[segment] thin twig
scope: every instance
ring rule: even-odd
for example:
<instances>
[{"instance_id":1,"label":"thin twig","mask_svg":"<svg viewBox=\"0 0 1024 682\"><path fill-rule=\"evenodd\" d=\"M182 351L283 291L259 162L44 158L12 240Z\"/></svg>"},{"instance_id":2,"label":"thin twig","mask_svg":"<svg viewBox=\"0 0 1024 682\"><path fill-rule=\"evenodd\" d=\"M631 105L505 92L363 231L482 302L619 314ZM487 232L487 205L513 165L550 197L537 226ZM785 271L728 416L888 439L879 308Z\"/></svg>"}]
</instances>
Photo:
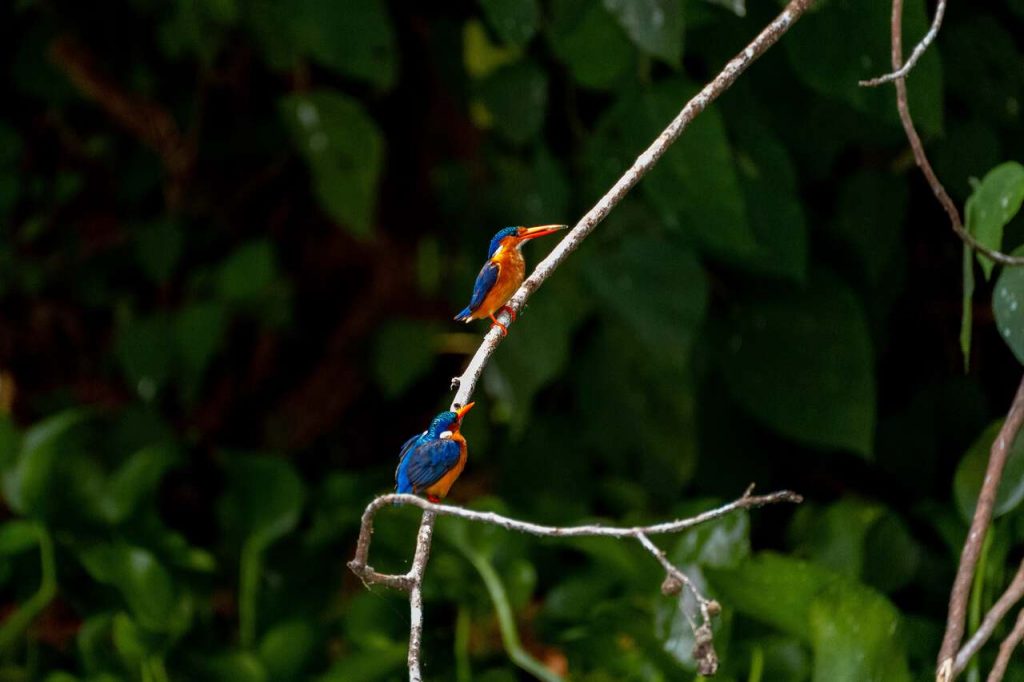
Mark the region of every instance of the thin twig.
<instances>
[{"instance_id":1,"label":"thin twig","mask_svg":"<svg viewBox=\"0 0 1024 682\"><path fill-rule=\"evenodd\" d=\"M1012 631L1000 645L997 658L987 679L987 682L1002 682L1011 657L1014 651L1024 639L1024 609L1019 614L1015 625Z\"/></svg>"},{"instance_id":2,"label":"thin twig","mask_svg":"<svg viewBox=\"0 0 1024 682\"><path fill-rule=\"evenodd\" d=\"M959 211L931 166L913 122L909 108L905 77L901 75L894 79L897 95L897 107L900 119L913 152L916 163L920 168L937 199L948 215L952 228L959 238L976 251L1003 265L1012 266L1024 265L1024 257L1011 256L983 245L967 231L962 222ZM891 59L894 70L898 73L902 65L902 12L903 0L893 0L892 5L891 32Z\"/></svg>"},{"instance_id":3,"label":"thin twig","mask_svg":"<svg viewBox=\"0 0 1024 682\"><path fill-rule=\"evenodd\" d=\"M872 79L859 81L859 85L863 87L875 87L899 79L905 78L910 71L915 67L918 61L935 39L941 26L947 4L946 0L938 0L931 26L925 35L915 47L906 63L901 67L890 73Z\"/></svg>"},{"instance_id":4,"label":"thin twig","mask_svg":"<svg viewBox=\"0 0 1024 682\"><path fill-rule=\"evenodd\" d=\"M987 613L978 629L956 655L953 671L957 675L963 672L972 658L987 642L1000 622L1011 609L1016 604L1024 597L1024 561L1022 561L1011 583L1005 591Z\"/></svg>"},{"instance_id":5,"label":"thin twig","mask_svg":"<svg viewBox=\"0 0 1024 682\"><path fill-rule=\"evenodd\" d=\"M1007 416L991 448L989 460L976 507L962 552L958 569L951 592L946 628L938 659L937 682L952 682L958 672L955 668L957 653L963 638L971 585L984 540L991 522L998 488L1009 453L1024 420L1024 379L1022 379Z\"/></svg>"},{"instance_id":6,"label":"thin twig","mask_svg":"<svg viewBox=\"0 0 1024 682\"><path fill-rule=\"evenodd\" d=\"M741 52L726 64L722 71L687 103L676 117L615 184L580 220L523 283L510 300L507 305L517 313L522 311L529 297L582 242L655 164L695 117L731 86L741 73L780 38L812 4L814 0L791 0L780 14ZM453 411L468 402L489 359L503 338L502 330L492 326L461 376L452 380L452 387L458 389L452 404ZM512 324L511 316L503 311L498 318L506 327Z\"/></svg>"}]
</instances>

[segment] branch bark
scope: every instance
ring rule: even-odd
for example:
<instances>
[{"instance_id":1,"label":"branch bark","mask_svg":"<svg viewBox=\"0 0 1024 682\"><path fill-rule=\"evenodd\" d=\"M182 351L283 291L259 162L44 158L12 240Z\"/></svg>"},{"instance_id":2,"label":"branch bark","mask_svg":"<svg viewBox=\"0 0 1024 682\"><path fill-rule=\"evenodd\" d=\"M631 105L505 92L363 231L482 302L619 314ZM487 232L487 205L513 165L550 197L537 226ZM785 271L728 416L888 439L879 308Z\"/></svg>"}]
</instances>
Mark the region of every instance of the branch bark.
<instances>
[{"instance_id":1,"label":"branch bark","mask_svg":"<svg viewBox=\"0 0 1024 682\"><path fill-rule=\"evenodd\" d=\"M590 209L523 283L510 300L507 305L517 313L521 312L528 299L554 271L582 242L653 166L658 161L694 118L731 86L746 69L771 46L775 44L812 4L814 0L791 0L780 14L741 52L728 62L721 72L688 102L676 117L651 145L635 160L633 164L606 194ZM504 337L500 329L492 327L460 377L453 378L452 385L457 391L452 403L452 410L456 410L469 401L488 361ZM513 323L508 312L501 312L498 319L507 327Z\"/></svg>"},{"instance_id":2,"label":"branch bark","mask_svg":"<svg viewBox=\"0 0 1024 682\"><path fill-rule=\"evenodd\" d=\"M859 81L859 85L863 87L875 87L885 83L905 78L916 65L918 61L935 39L941 26L946 8L947 0L938 0L931 26L925 35L915 47L906 63L902 67L898 67L894 64L894 71L888 74L868 80Z\"/></svg>"},{"instance_id":3,"label":"branch bark","mask_svg":"<svg viewBox=\"0 0 1024 682\"><path fill-rule=\"evenodd\" d=\"M698 627L691 618L697 645L694 652L702 675L713 675L718 665L711 634L711 619L719 610L717 602L708 599L697 590L688 577L668 560L664 552L650 540L649 535L679 533L742 509L750 509L781 502L800 503L803 497L790 491L781 491L759 496L754 495L752 486L737 500L691 517L646 526L618 527L595 524L565 527L536 524L497 514L432 503L417 496L405 494L385 494L371 501L364 511L355 556L347 565L368 586L378 584L408 592L410 604L410 631L408 661L410 682L421 682L421 646L423 625L422 583L429 556L434 525L437 516L451 516L540 537L604 537L616 539L636 539L665 569L667 576L662 590L667 594L679 593L665 588L673 580L690 590L697 601L702 621ZM411 569L405 574L387 574L376 571L368 562L375 517L380 510L397 504L415 506L424 510Z\"/></svg>"},{"instance_id":4,"label":"branch bark","mask_svg":"<svg viewBox=\"0 0 1024 682\"><path fill-rule=\"evenodd\" d=\"M985 616L979 628L957 654L953 666L954 675L959 675L965 670L972 657L982 648L989 639L1000 622L1011 609L1016 604L1024 597L1024 561L1022 561L1011 583Z\"/></svg>"},{"instance_id":5,"label":"branch bark","mask_svg":"<svg viewBox=\"0 0 1024 682\"><path fill-rule=\"evenodd\" d=\"M1013 651L1019 646L1024 637L1024 609L1019 614L1014 628L1000 646L996 661L987 679L987 682L1002 682Z\"/></svg>"},{"instance_id":6,"label":"branch bark","mask_svg":"<svg viewBox=\"0 0 1024 682\"><path fill-rule=\"evenodd\" d=\"M974 574L984 540L990 525L1000 480L1013 443L1024 422L1024 379L1022 379L1008 414L991 448L989 460L976 507L961 556L950 597L946 628L938 659L937 682L952 682L958 673L955 666L957 651L963 639L967 611Z\"/></svg>"}]
</instances>

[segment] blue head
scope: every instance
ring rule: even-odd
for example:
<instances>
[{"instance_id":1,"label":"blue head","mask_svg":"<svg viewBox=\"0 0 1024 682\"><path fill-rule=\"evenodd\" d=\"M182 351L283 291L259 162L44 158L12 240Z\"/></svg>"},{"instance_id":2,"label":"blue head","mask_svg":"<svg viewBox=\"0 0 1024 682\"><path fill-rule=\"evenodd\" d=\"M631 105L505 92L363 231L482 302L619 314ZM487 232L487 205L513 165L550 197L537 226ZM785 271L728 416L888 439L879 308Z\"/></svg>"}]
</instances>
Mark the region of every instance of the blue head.
<instances>
[{"instance_id":1,"label":"blue head","mask_svg":"<svg viewBox=\"0 0 1024 682\"><path fill-rule=\"evenodd\" d=\"M443 412L436 416L430 425L427 432L428 436L435 438L440 437L442 433L449 432L454 433L458 431L461 425L461 422L466 413L472 408L475 403L471 402L463 406L457 411L449 411Z\"/></svg>"},{"instance_id":2,"label":"blue head","mask_svg":"<svg viewBox=\"0 0 1024 682\"><path fill-rule=\"evenodd\" d=\"M545 225L537 227L506 227L498 231L491 240L488 252L488 258L492 258L501 246L512 246L519 247L527 240L547 235L568 227L564 225Z\"/></svg>"}]
</instances>

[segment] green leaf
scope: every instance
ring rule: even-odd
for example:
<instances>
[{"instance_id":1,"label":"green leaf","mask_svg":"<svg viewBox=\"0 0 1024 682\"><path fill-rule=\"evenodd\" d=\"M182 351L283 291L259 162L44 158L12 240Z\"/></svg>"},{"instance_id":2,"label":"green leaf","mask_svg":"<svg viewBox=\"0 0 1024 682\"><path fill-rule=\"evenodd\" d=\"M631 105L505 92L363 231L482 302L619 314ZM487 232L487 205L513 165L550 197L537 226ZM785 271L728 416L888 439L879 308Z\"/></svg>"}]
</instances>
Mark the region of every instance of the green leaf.
<instances>
[{"instance_id":1,"label":"green leaf","mask_svg":"<svg viewBox=\"0 0 1024 682\"><path fill-rule=\"evenodd\" d=\"M488 22L495 31L505 42L518 45L525 44L533 37L537 30L540 17L540 8L537 0L479 0Z\"/></svg>"},{"instance_id":2,"label":"green leaf","mask_svg":"<svg viewBox=\"0 0 1024 682\"><path fill-rule=\"evenodd\" d=\"M143 499L152 499L160 481L166 472L180 462L180 453L171 445L155 445L144 448L133 454L110 478L106 495L100 500L106 521L115 524L123 522L133 514Z\"/></svg>"},{"instance_id":3,"label":"green leaf","mask_svg":"<svg viewBox=\"0 0 1024 682\"><path fill-rule=\"evenodd\" d=\"M22 553L36 546L38 542L38 531L35 523L23 520L13 520L0 525L0 556L8 557Z\"/></svg>"},{"instance_id":4,"label":"green leaf","mask_svg":"<svg viewBox=\"0 0 1024 682\"><path fill-rule=\"evenodd\" d=\"M726 261L744 263L759 253L760 246L748 220L739 179L723 121L715 108L710 106L689 126L684 134L671 146L657 166L644 179L640 186L661 213L666 227L716 257ZM639 153L673 120L687 100L695 93L697 88L673 78L636 94L627 92L620 133L633 155Z\"/></svg>"},{"instance_id":5,"label":"green leaf","mask_svg":"<svg viewBox=\"0 0 1024 682\"><path fill-rule=\"evenodd\" d=\"M1018 212L1024 199L1024 166L1015 162L1006 162L989 171L968 199L965 207L966 217L966 229L983 245L993 250L1002 251L1004 228ZM995 263L984 254L978 253L977 257L987 279L990 276Z\"/></svg>"},{"instance_id":6,"label":"green leaf","mask_svg":"<svg viewBox=\"0 0 1024 682\"><path fill-rule=\"evenodd\" d=\"M705 317L708 301L708 285L704 271L693 254L660 240L642 237L625 241L618 251L592 261L588 272L590 283L611 311L622 318L651 352L661 354L680 367L688 366L694 340Z\"/></svg>"},{"instance_id":7,"label":"green leaf","mask_svg":"<svg viewBox=\"0 0 1024 682\"><path fill-rule=\"evenodd\" d=\"M996 325L1000 335L1019 361L1024 365L1024 267L1004 267L994 287L992 304ZM1024 246L1014 251L1013 255L1020 257L1024 255Z\"/></svg>"},{"instance_id":8,"label":"green leaf","mask_svg":"<svg viewBox=\"0 0 1024 682\"><path fill-rule=\"evenodd\" d=\"M173 331L170 320L165 316L160 314L146 317L135 317L127 320L119 327L115 344L115 353L130 384L144 401L149 402L155 397L158 391L169 379L173 370L175 349Z\"/></svg>"},{"instance_id":9,"label":"green leaf","mask_svg":"<svg viewBox=\"0 0 1024 682\"><path fill-rule=\"evenodd\" d=\"M174 324L180 368L180 375L178 379L187 402L193 403L199 392L207 367L222 345L225 332L225 320L227 312L221 304L216 302L207 302L188 305L179 311L174 320ZM222 282L222 286L227 286L227 282Z\"/></svg>"},{"instance_id":10,"label":"green leaf","mask_svg":"<svg viewBox=\"0 0 1024 682\"><path fill-rule=\"evenodd\" d=\"M627 37L616 21L605 9L601 3L582 0L556 0L552 5L552 17L549 41L552 51L568 68L574 80L584 87L595 89L608 89L628 74L635 59L635 53Z\"/></svg>"},{"instance_id":11,"label":"green leaf","mask_svg":"<svg viewBox=\"0 0 1024 682\"><path fill-rule=\"evenodd\" d=\"M479 84L480 101L487 111L496 131L512 143L521 145L536 137L542 129L546 115L547 97L547 77L545 72L532 63L522 62L498 68Z\"/></svg>"},{"instance_id":12,"label":"green leaf","mask_svg":"<svg viewBox=\"0 0 1024 682\"><path fill-rule=\"evenodd\" d=\"M809 616L815 663L813 682L834 682L838 680L858 680L884 682L910 682L910 676L899 638L895 637L900 621L899 612L886 600L866 589L856 586L836 583L827 587L810 605Z\"/></svg>"},{"instance_id":13,"label":"green leaf","mask_svg":"<svg viewBox=\"0 0 1024 682\"><path fill-rule=\"evenodd\" d=\"M682 53L683 21L683 6L679 0L603 0L604 7L614 15L635 45L647 54L659 58L674 67L679 67Z\"/></svg>"},{"instance_id":14,"label":"green leaf","mask_svg":"<svg viewBox=\"0 0 1024 682\"><path fill-rule=\"evenodd\" d=\"M154 283L162 284L171 276L183 250L183 238L179 226L171 220L162 220L140 228L138 234L135 247L137 259L144 272Z\"/></svg>"},{"instance_id":15,"label":"green leaf","mask_svg":"<svg viewBox=\"0 0 1024 682\"><path fill-rule=\"evenodd\" d=\"M56 466L65 440L77 425L85 420L88 414L85 410L71 409L45 419L31 427L24 435L20 452L13 468L3 473L3 492L7 503L18 513L38 517L44 515L51 497L50 492Z\"/></svg>"},{"instance_id":16,"label":"green leaf","mask_svg":"<svg viewBox=\"0 0 1024 682\"><path fill-rule=\"evenodd\" d=\"M221 264L218 276L218 289L220 296L229 301L249 302L258 300L266 293L278 275L273 246L267 239L260 239L246 243L234 250L228 258Z\"/></svg>"},{"instance_id":17,"label":"green leaf","mask_svg":"<svg viewBox=\"0 0 1024 682\"><path fill-rule=\"evenodd\" d=\"M299 519L304 499L304 488L301 480L291 465L280 457L237 455L229 458L226 464L228 479L228 490L221 503L226 527L241 531L254 540L259 547L265 547L294 529Z\"/></svg>"},{"instance_id":18,"label":"green leaf","mask_svg":"<svg viewBox=\"0 0 1024 682\"><path fill-rule=\"evenodd\" d=\"M862 3L851 0L832 0L818 5L813 12L807 13L783 42L793 69L806 84L819 93L896 127L898 120L891 89L860 87L859 81L891 72L889 32L890 8L886 3ZM918 127L925 135L939 133L942 129L942 65L937 52L929 51L924 54L908 80L908 99ZM906 36L923 36L929 23L924 0L910 0L904 7L903 29ZM858 35L858 40L826 40L822 36Z\"/></svg>"},{"instance_id":19,"label":"green leaf","mask_svg":"<svg viewBox=\"0 0 1024 682\"><path fill-rule=\"evenodd\" d=\"M885 593L890 593L900 589L911 583L922 563L922 550L914 536L899 516L890 513L879 519L869 530L865 542L863 582Z\"/></svg>"},{"instance_id":20,"label":"green leaf","mask_svg":"<svg viewBox=\"0 0 1024 682\"><path fill-rule=\"evenodd\" d=\"M298 49L312 56L315 61L344 75L364 80L381 89L390 89L395 81L398 62L395 33L387 13L386 3L382 0L346 0L342 3L331 0L300 0L292 3L284 3L293 30L295 45Z\"/></svg>"},{"instance_id":21,"label":"green leaf","mask_svg":"<svg viewBox=\"0 0 1024 682\"><path fill-rule=\"evenodd\" d=\"M261 661L256 655L245 652L233 652L218 655L207 662L204 667L210 682L218 681L245 682L273 682L275 678L271 678Z\"/></svg>"},{"instance_id":22,"label":"green leaf","mask_svg":"<svg viewBox=\"0 0 1024 682\"><path fill-rule=\"evenodd\" d=\"M989 425L970 447L958 466L954 479L954 495L962 518L968 522L972 519L989 459L991 449L1002 425L1002 419ZM1017 508L1024 499L1024 437L1018 434L1011 446L1010 451L997 492L993 513L994 517L999 517Z\"/></svg>"},{"instance_id":23,"label":"green leaf","mask_svg":"<svg viewBox=\"0 0 1024 682\"><path fill-rule=\"evenodd\" d=\"M823 272L812 276L806 290L761 295L735 306L721 364L726 384L737 402L763 423L785 435L819 447L848 449L870 458L874 441L875 413L874 364L870 336L859 300L840 280Z\"/></svg>"},{"instance_id":24,"label":"green leaf","mask_svg":"<svg viewBox=\"0 0 1024 682\"><path fill-rule=\"evenodd\" d=\"M739 17L746 17L746 0L704 0L710 4L721 6L729 10Z\"/></svg>"},{"instance_id":25,"label":"green leaf","mask_svg":"<svg viewBox=\"0 0 1024 682\"><path fill-rule=\"evenodd\" d=\"M811 644L815 653L814 682L842 680L876 680L880 682L910 682L901 640L898 634L900 623L899 613L888 600L872 590L847 580L814 564L765 552L737 568L725 570L707 569L709 579L722 600L740 612Z\"/></svg>"},{"instance_id":26,"label":"green leaf","mask_svg":"<svg viewBox=\"0 0 1024 682\"><path fill-rule=\"evenodd\" d=\"M808 506L799 508L800 519L807 518L806 527L798 529L798 551L820 565L853 579L860 577L865 561L865 543L868 532L886 511L882 506L848 498L833 504L822 510Z\"/></svg>"},{"instance_id":27,"label":"green leaf","mask_svg":"<svg viewBox=\"0 0 1024 682\"><path fill-rule=\"evenodd\" d=\"M302 620L293 620L276 625L265 634L259 645L259 657L267 671L269 678L277 682L284 682L295 679L301 674L313 650L316 634L312 626Z\"/></svg>"},{"instance_id":28,"label":"green leaf","mask_svg":"<svg viewBox=\"0 0 1024 682\"><path fill-rule=\"evenodd\" d=\"M973 250L966 242L963 246L962 269L962 309L960 339L960 346L964 361L964 371L968 372L970 363L970 355L973 326L973 297L975 286ZM995 290L999 291L999 279ZM997 308L995 300L992 307Z\"/></svg>"},{"instance_id":29,"label":"green leaf","mask_svg":"<svg viewBox=\"0 0 1024 682\"><path fill-rule=\"evenodd\" d=\"M288 95L280 100L281 111L296 148L305 159L312 175L317 196L324 210L356 236L367 237L372 232L379 180L384 156L384 141L376 125L357 101L339 93L328 91L315 91L309 93Z\"/></svg>"},{"instance_id":30,"label":"green leaf","mask_svg":"<svg viewBox=\"0 0 1024 682\"><path fill-rule=\"evenodd\" d=\"M401 395L430 370L436 356L436 338L439 331L436 325L412 320L394 320L386 323L378 332L374 343L373 362L374 375L385 396L394 397Z\"/></svg>"},{"instance_id":31,"label":"green leaf","mask_svg":"<svg viewBox=\"0 0 1024 682\"><path fill-rule=\"evenodd\" d=\"M167 628L172 621L176 607L175 589L170 573L149 550L122 543L93 545L84 549L80 554L82 564L93 578L118 590L141 625L156 632Z\"/></svg>"}]
</instances>

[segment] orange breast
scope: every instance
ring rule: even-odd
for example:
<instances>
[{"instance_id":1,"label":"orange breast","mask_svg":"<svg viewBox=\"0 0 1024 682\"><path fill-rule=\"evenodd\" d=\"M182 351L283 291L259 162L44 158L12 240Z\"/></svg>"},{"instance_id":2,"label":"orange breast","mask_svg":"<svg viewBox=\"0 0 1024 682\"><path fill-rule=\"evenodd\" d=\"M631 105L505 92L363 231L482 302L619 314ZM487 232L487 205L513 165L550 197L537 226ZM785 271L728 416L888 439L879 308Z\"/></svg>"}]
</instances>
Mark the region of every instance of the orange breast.
<instances>
[{"instance_id":1,"label":"orange breast","mask_svg":"<svg viewBox=\"0 0 1024 682\"><path fill-rule=\"evenodd\" d=\"M473 316L476 319L487 318L505 305L522 283L525 275L525 262L518 248L513 246L500 252L495 260L499 265L499 275L495 284Z\"/></svg>"},{"instance_id":2,"label":"orange breast","mask_svg":"<svg viewBox=\"0 0 1024 682\"><path fill-rule=\"evenodd\" d=\"M465 440L460 433L455 433L452 439L459 443L460 451L460 456L455 466L432 485L424 490L426 494L435 496L442 499L446 497L451 487L461 474L465 466L468 454L468 448Z\"/></svg>"}]
</instances>

